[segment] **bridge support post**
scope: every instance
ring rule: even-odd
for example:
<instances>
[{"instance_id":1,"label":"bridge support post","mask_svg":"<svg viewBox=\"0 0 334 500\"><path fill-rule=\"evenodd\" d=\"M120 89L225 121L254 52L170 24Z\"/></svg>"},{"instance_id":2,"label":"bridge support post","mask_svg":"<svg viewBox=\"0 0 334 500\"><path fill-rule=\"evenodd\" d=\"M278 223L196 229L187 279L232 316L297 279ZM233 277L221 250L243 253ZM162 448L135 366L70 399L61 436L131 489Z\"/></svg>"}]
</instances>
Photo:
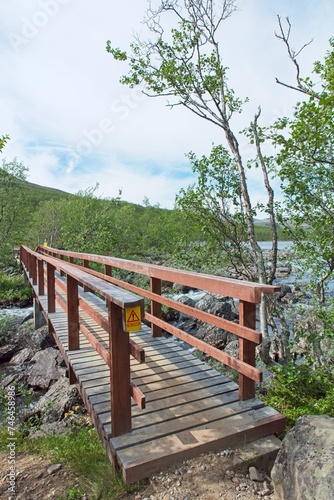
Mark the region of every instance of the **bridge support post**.
<instances>
[{"instance_id":1,"label":"bridge support post","mask_svg":"<svg viewBox=\"0 0 334 500\"><path fill-rule=\"evenodd\" d=\"M35 297L33 300L33 312L34 326L35 330L39 329L40 328L46 324L46 321L42 312L41 311L38 301L37 301Z\"/></svg>"},{"instance_id":2,"label":"bridge support post","mask_svg":"<svg viewBox=\"0 0 334 500\"><path fill-rule=\"evenodd\" d=\"M256 322L256 304L247 302L240 300L239 307L239 324L255 330ZM255 367L255 344L247 339L239 338L239 359L251 366ZM243 374L239 374L239 400L245 400L250 399L255 397L255 381Z\"/></svg>"},{"instance_id":3,"label":"bridge support post","mask_svg":"<svg viewBox=\"0 0 334 500\"><path fill-rule=\"evenodd\" d=\"M130 432L132 428L131 417L130 371L129 333L123 330L123 311L121 307L109 301L108 306L109 334L110 364L110 380L111 402L111 433L113 437Z\"/></svg>"}]
</instances>

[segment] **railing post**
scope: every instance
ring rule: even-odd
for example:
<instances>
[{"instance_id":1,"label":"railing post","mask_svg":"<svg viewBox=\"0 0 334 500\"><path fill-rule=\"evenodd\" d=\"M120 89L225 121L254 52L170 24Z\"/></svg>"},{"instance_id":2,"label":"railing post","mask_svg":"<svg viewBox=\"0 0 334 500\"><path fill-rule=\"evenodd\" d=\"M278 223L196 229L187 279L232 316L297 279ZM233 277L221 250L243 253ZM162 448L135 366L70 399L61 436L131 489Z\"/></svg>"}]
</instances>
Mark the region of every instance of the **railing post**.
<instances>
[{"instance_id":1,"label":"railing post","mask_svg":"<svg viewBox=\"0 0 334 500\"><path fill-rule=\"evenodd\" d=\"M112 266L110 265L105 264L104 267L104 274L111 277L112 275ZM106 302L106 307L108 307L108 301L106 298L105 304Z\"/></svg>"},{"instance_id":2,"label":"railing post","mask_svg":"<svg viewBox=\"0 0 334 500\"><path fill-rule=\"evenodd\" d=\"M111 432L113 437L132 431L131 417L130 373L129 333L123 330L123 311L121 307L109 301L108 306L109 334L110 366L110 380L111 402Z\"/></svg>"},{"instance_id":3,"label":"railing post","mask_svg":"<svg viewBox=\"0 0 334 500\"><path fill-rule=\"evenodd\" d=\"M255 330L256 324L256 304L240 300L239 305L239 324ZM239 359L252 366L255 367L255 343L243 338L239 338ZM239 374L239 400L245 400L250 399L255 397L255 381L242 374Z\"/></svg>"},{"instance_id":4,"label":"railing post","mask_svg":"<svg viewBox=\"0 0 334 500\"><path fill-rule=\"evenodd\" d=\"M68 351L76 350L80 348L79 341L79 309L78 288L78 284L77 280L67 274L67 311L68 333Z\"/></svg>"},{"instance_id":5,"label":"railing post","mask_svg":"<svg viewBox=\"0 0 334 500\"><path fill-rule=\"evenodd\" d=\"M41 296L43 296L45 292L44 291L44 264L43 260L39 259L38 260L38 294Z\"/></svg>"},{"instance_id":6,"label":"railing post","mask_svg":"<svg viewBox=\"0 0 334 500\"><path fill-rule=\"evenodd\" d=\"M89 268L89 261L84 259L83 262L83 267L85 268ZM89 292L90 291L89 286L88 288L85 284L83 287L83 291L85 292Z\"/></svg>"},{"instance_id":7,"label":"railing post","mask_svg":"<svg viewBox=\"0 0 334 500\"><path fill-rule=\"evenodd\" d=\"M64 271L60 271L60 276L62 277L66 276L65 275ZM64 255L60 255L60 258L63 262L65 259Z\"/></svg>"},{"instance_id":8,"label":"railing post","mask_svg":"<svg viewBox=\"0 0 334 500\"><path fill-rule=\"evenodd\" d=\"M54 313L56 309L55 290L55 267L49 263L47 263L47 281L48 309L48 313Z\"/></svg>"},{"instance_id":9,"label":"railing post","mask_svg":"<svg viewBox=\"0 0 334 500\"><path fill-rule=\"evenodd\" d=\"M33 255L31 253L31 265L30 276L32 280L33 284L33 285L37 285L37 258Z\"/></svg>"},{"instance_id":10,"label":"railing post","mask_svg":"<svg viewBox=\"0 0 334 500\"><path fill-rule=\"evenodd\" d=\"M151 312L152 316L157 317L155 318L161 319L162 315L162 310L161 303L151 300ZM161 295L161 279L155 278L150 278L150 286L151 292L157 294L157 295ZM162 329L156 325L152 324L152 336L154 337L158 337L162 336Z\"/></svg>"}]
</instances>

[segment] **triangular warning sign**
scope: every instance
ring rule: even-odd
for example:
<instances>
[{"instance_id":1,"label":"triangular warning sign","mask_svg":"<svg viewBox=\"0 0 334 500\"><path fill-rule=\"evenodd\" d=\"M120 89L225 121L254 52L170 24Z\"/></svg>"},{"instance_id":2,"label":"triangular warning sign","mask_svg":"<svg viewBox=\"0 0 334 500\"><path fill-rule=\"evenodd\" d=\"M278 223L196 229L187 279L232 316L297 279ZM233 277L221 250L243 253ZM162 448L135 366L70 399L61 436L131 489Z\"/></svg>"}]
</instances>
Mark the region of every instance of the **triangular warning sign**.
<instances>
[{"instance_id":1,"label":"triangular warning sign","mask_svg":"<svg viewBox=\"0 0 334 500\"><path fill-rule=\"evenodd\" d=\"M128 322L126 323L135 323L140 322L140 319L135 311L135 310L132 309L126 321Z\"/></svg>"}]
</instances>

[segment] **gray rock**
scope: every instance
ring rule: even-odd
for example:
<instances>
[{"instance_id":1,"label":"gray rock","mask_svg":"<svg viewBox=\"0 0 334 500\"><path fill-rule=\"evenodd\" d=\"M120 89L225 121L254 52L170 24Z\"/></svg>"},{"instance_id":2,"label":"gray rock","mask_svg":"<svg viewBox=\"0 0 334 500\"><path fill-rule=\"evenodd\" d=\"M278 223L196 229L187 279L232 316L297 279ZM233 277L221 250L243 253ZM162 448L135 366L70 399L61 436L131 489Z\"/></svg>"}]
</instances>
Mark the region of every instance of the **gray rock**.
<instances>
[{"instance_id":1,"label":"gray rock","mask_svg":"<svg viewBox=\"0 0 334 500\"><path fill-rule=\"evenodd\" d=\"M18 329L18 336L17 343L20 348L31 348L35 352L52 347L56 346L53 336L49 332L47 327L44 326L35 331L33 321L28 321L20 326Z\"/></svg>"},{"instance_id":2,"label":"gray rock","mask_svg":"<svg viewBox=\"0 0 334 500\"><path fill-rule=\"evenodd\" d=\"M250 467L249 470L249 476L250 480L258 482L263 482L264 480L263 476L262 475L256 468L257 467Z\"/></svg>"},{"instance_id":3,"label":"gray rock","mask_svg":"<svg viewBox=\"0 0 334 500\"><path fill-rule=\"evenodd\" d=\"M182 303L183 304L191 307L195 307L195 301L191 298L185 295L181 295L177 300L177 301Z\"/></svg>"},{"instance_id":4,"label":"gray rock","mask_svg":"<svg viewBox=\"0 0 334 500\"><path fill-rule=\"evenodd\" d=\"M60 464L55 464L48 467L47 472L50 476L51 475L59 471L62 467L62 465Z\"/></svg>"},{"instance_id":5,"label":"gray rock","mask_svg":"<svg viewBox=\"0 0 334 500\"><path fill-rule=\"evenodd\" d=\"M41 418L43 424L62 420L64 414L70 410L74 406L81 405L82 401L75 386L69 384L69 380L67 378L63 377L53 384L47 392L47 393L42 396L34 407L30 414L30 418L37 414Z\"/></svg>"},{"instance_id":6,"label":"gray rock","mask_svg":"<svg viewBox=\"0 0 334 500\"><path fill-rule=\"evenodd\" d=\"M207 294L196 303L196 307L201 310L217 316L222 317L228 320L232 320L232 308L231 303L226 300L226 297L209 294Z\"/></svg>"},{"instance_id":7,"label":"gray rock","mask_svg":"<svg viewBox=\"0 0 334 500\"><path fill-rule=\"evenodd\" d=\"M10 363L12 365L21 365L32 358L34 353L32 349L27 347L23 349L17 353L11 358Z\"/></svg>"},{"instance_id":8,"label":"gray rock","mask_svg":"<svg viewBox=\"0 0 334 500\"><path fill-rule=\"evenodd\" d=\"M17 350L17 346L14 344L7 344L0 347L0 360L3 362L10 360Z\"/></svg>"},{"instance_id":9,"label":"gray rock","mask_svg":"<svg viewBox=\"0 0 334 500\"><path fill-rule=\"evenodd\" d=\"M304 416L299 418L294 428L284 438L281 449L278 454L272 472L272 478L276 495L278 500L328 500L333 497L334 485L334 418L324 415L319 416Z\"/></svg>"},{"instance_id":10,"label":"gray rock","mask_svg":"<svg viewBox=\"0 0 334 500\"><path fill-rule=\"evenodd\" d=\"M59 355L59 351L52 348L45 349L47 350L37 352L34 356L31 361L32 365L29 368L27 382L30 387L35 387L43 389L47 389L50 385L51 381L57 380L61 378L63 374L56 365L57 365L57 359Z\"/></svg>"},{"instance_id":11,"label":"gray rock","mask_svg":"<svg viewBox=\"0 0 334 500\"><path fill-rule=\"evenodd\" d=\"M3 389L10 385L15 384L16 384L21 381L24 377L24 373L22 372L16 372L8 375L0 382L0 388Z\"/></svg>"},{"instance_id":12,"label":"gray rock","mask_svg":"<svg viewBox=\"0 0 334 500\"><path fill-rule=\"evenodd\" d=\"M39 429L32 429L29 433L29 437L32 441L40 438L44 438L47 436L62 435L70 433L70 428L65 425L64 421L57 422L47 423L41 425Z\"/></svg>"},{"instance_id":13,"label":"gray rock","mask_svg":"<svg viewBox=\"0 0 334 500\"><path fill-rule=\"evenodd\" d=\"M188 286L175 283L174 283L172 288L175 293L180 293L185 294L192 290L196 290L197 289Z\"/></svg>"}]
</instances>

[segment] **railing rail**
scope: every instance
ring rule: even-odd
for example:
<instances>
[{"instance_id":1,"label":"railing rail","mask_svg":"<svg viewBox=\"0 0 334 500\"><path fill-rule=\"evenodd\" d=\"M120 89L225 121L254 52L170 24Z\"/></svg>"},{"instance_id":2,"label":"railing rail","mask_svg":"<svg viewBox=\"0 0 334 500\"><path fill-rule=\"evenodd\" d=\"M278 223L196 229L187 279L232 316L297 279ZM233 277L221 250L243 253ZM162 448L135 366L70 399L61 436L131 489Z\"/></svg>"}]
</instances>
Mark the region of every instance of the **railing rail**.
<instances>
[{"instance_id":1,"label":"railing rail","mask_svg":"<svg viewBox=\"0 0 334 500\"><path fill-rule=\"evenodd\" d=\"M36 251L44 256L51 256L61 260L64 266L65 258L78 269L82 269L91 275L128 290L150 300L151 306L151 312L145 312L144 318L151 323L152 336L160 336L163 330L177 337L229 367L239 372L239 398L243 400L253 398L255 394L255 382L262 381L262 373L255 365L255 347L262 342L261 333L256 331L256 306L261 302L263 293L273 293L279 291L278 287L186 271L145 263L105 256L61 250L43 246L38 246ZM183 285L213 293L224 295L239 300L239 324L189 306L162 295L162 285L164 281ZM225 330L237 336L239 340L239 360L205 342L162 320L162 309L163 305ZM149 277L150 286L148 290L113 276L113 269L120 269ZM90 263L100 264L104 266L104 273L89 268ZM88 289L89 285L83 283Z\"/></svg>"}]
</instances>

